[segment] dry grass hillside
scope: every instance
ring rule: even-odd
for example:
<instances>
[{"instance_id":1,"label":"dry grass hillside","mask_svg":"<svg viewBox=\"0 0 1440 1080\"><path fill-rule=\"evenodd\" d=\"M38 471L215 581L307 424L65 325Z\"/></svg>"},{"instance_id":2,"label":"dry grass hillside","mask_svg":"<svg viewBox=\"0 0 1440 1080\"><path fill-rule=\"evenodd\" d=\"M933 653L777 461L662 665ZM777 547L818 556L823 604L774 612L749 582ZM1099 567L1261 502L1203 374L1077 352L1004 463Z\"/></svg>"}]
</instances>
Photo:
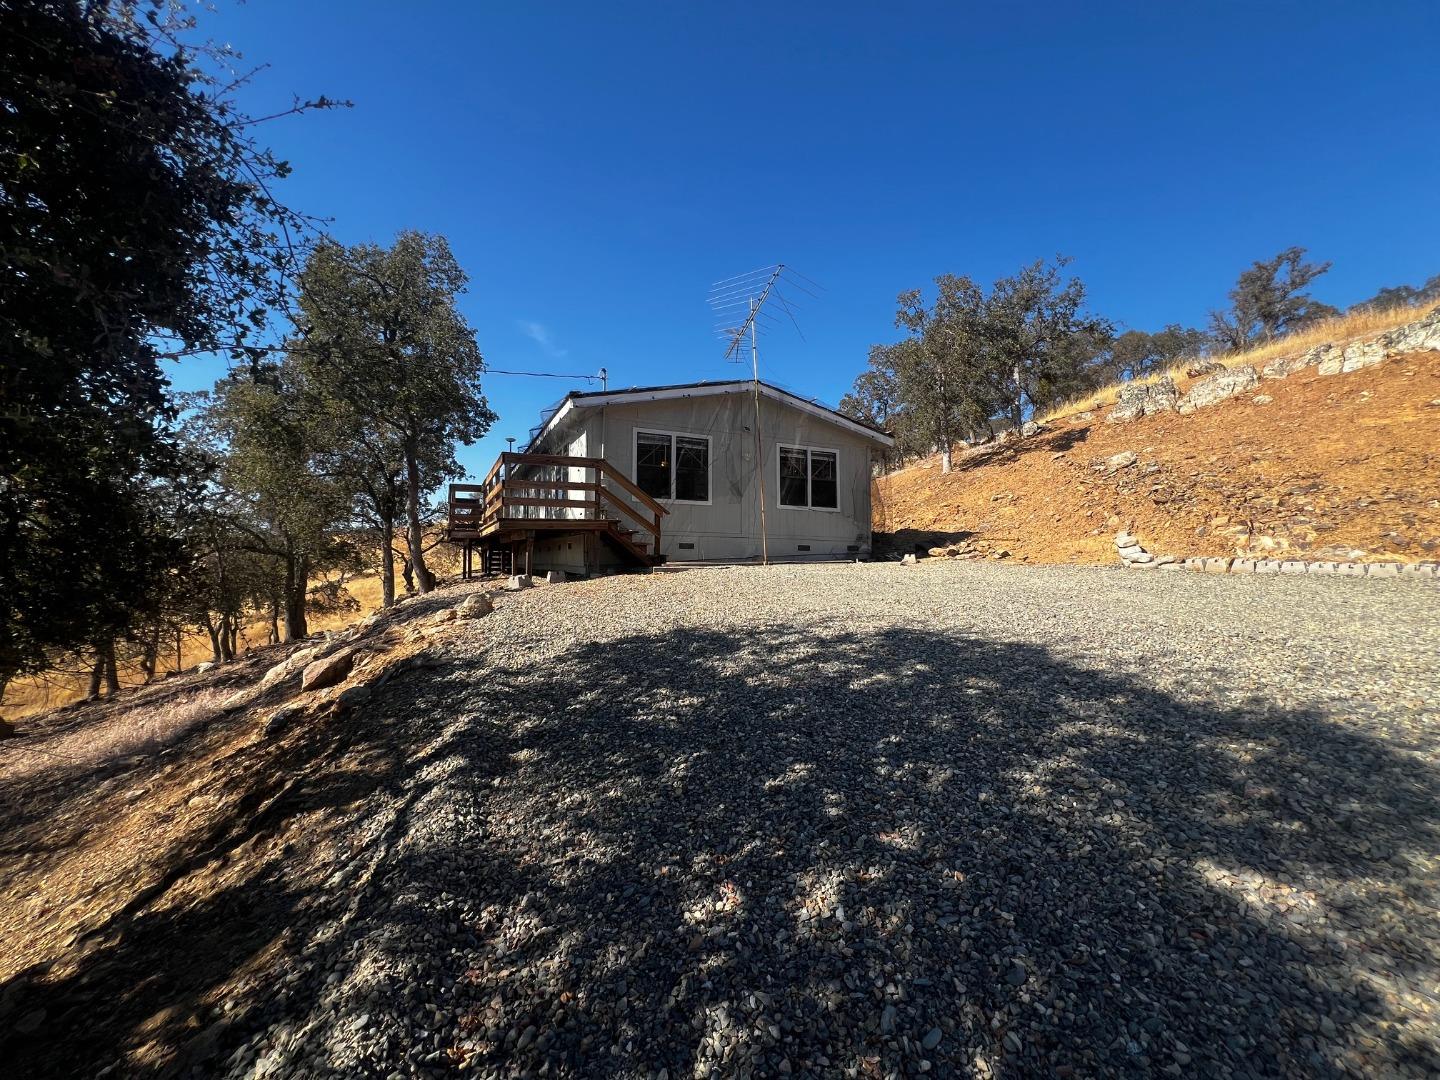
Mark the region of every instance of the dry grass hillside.
<instances>
[{"instance_id":1,"label":"dry grass hillside","mask_svg":"<svg viewBox=\"0 0 1440 1080\"><path fill-rule=\"evenodd\" d=\"M0 707L0 718L11 721L83 700L88 688L88 675L79 670L55 670L37 678L18 680L6 689L4 703ZM356 605L351 608L311 613L307 620L310 632L334 631L380 609L383 600L379 574L364 574L346 580L344 588ZM173 648L160 657L160 671L163 676L190 670L198 664L211 659L211 647L205 631L193 628L182 640L178 664ZM266 646L269 626L267 618L255 617L240 629L239 644L242 655ZM458 574L458 561L446 546L434 550L427 556L433 570L444 578ZM122 688L132 688L143 684L143 676L137 665L121 665L119 675Z\"/></svg>"},{"instance_id":2,"label":"dry grass hillside","mask_svg":"<svg viewBox=\"0 0 1440 1080\"><path fill-rule=\"evenodd\" d=\"M1277 357L1297 355L1315 346L1327 343L1342 343L1372 337L1415 321L1419 309L1408 305L1380 310L1358 310L1319 322L1308 328L1245 351L1226 354L1215 359L1227 368L1249 365L1259 368ZM1036 419L1046 422L1113 405L1124 383L1117 382L1049 411ZM1186 358L1165 370L1152 372L1136 380L1140 383L1152 383L1168 375L1181 385L1187 381L1186 370L1195 361Z\"/></svg>"},{"instance_id":3,"label":"dry grass hillside","mask_svg":"<svg viewBox=\"0 0 1440 1080\"><path fill-rule=\"evenodd\" d=\"M1378 365L1345 374L1321 376L1313 367L1260 385L1255 391L1184 416L1168 412L1129 423L1106 424L1103 410L1051 419L1037 436L974 449L958 458L951 474L942 476L938 459L925 460L876 481L874 526L902 552L944 541L969 541L972 551L1037 563L1109 563L1115 560L1112 536L1126 526L1152 551L1181 555L1291 554L1299 558L1415 561L1440 559L1440 351L1395 356ZM1105 461L1130 451L1135 463L1114 469ZM1289 352L1314 344L1291 341Z\"/></svg>"}]
</instances>

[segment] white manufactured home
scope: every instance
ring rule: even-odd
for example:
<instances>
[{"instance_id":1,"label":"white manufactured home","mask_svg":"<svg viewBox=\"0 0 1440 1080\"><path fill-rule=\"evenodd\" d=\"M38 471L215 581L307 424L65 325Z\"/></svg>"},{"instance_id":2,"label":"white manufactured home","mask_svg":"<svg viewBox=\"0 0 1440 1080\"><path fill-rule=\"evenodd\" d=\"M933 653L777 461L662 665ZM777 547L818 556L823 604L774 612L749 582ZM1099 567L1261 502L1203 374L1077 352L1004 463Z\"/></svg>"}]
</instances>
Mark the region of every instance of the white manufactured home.
<instances>
[{"instance_id":1,"label":"white manufactured home","mask_svg":"<svg viewBox=\"0 0 1440 1080\"><path fill-rule=\"evenodd\" d=\"M568 395L542 420L524 453L503 454L481 485L452 485L450 539L465 547L467 572L474 567L472 550L479 548L487 569L561 570L584 574L663 562L776 560L865 557L870 553L872 458L894 444L889 434L765 382L735 381L673 385Z\"/></svg>"}]
</instances>

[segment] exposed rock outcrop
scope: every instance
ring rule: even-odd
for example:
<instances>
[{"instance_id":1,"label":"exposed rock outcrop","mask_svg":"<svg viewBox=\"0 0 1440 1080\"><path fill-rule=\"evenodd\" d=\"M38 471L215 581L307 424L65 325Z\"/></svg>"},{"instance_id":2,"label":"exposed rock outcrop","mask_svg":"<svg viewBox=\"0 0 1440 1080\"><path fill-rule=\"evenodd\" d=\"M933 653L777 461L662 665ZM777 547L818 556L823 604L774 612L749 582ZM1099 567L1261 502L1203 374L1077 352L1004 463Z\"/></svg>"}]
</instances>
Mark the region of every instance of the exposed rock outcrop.
<instances>
[{"instance_id":1,"label":"exposed rock outcrop","mask_svg":"<svg viewBox=\"0 0 1440 1080\"><path fill-rule=\"evenodd\" d=\"M1182 414L1189 414L1200 408L1209 406L1253 389L1259 384L1259 375L1253 366L1246 365L1220 371L1199 380L1178 402L1175 409Z\"/></svg>"},{"instance_id":2,"label":"exposed rock outcrop","mask_svg":"<svg viewBox=\"0 0 1440 1080\"><path fill-rule=\"evenodd\" d=\"M1180 398L1177 386L1171 377L1163 376L1152 383L1139 384L1135 383L1128 384L1120 389L1116 406L1107 414L1106 423L1125 422L1175 409Z\"/></svg>"}]
</instances>

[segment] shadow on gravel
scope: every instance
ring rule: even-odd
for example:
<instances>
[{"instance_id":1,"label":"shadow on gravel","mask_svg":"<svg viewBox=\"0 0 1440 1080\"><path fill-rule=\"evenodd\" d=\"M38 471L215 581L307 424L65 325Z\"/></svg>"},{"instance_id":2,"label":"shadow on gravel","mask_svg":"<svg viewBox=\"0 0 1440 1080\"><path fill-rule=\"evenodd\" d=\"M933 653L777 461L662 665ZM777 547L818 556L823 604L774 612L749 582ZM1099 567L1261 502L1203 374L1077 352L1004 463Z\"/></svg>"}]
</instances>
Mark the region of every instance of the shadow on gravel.
<instances>
[{"instance_id":1,"label":"shadow on gravel","mask_svg":"<svg viewBox=\"0 0 1440 1080\"><path fill-rule=\"evenodd\" d=\"M10 983L8 1020L43 1009L43 1026L0 1047L24 1074L91 1072L129 1045L159 1036L184 1049L169 1064L210 1072L259 1023L312 1014L326 989L313 979L237 1002L233 1024L196 1014L195 1003L236 968L298 956L307 938L284 929L350 901L363 934L417 941L425 996L443 989L442 1022L422 1018L365 1062L378 1075L411 1067L594 1076L644 1075L915 1074L924 1060L935 1075L1237 1075L1422 1074L1437 1067L1433 989L1440 978L1433 871L1440 786L1420 759L1312 713L1202 707L1029 647L905 629L868 633L777 628L740 636L684 629L589 646L525 667L439 670L420 683L393 684L365 714L291 745L271 764L299 783L229 817L217 845L237 853L314 809L387 795L396 812L361 856L380 860L365 884L297 874L284 847L202 904L137 906L116 919L72 979ZM479 812L476 829L437 827L446 807L468 802Z\"/></svg>"},{"instance_id":2,"label":"shadow on gravel","mask_svg":"<svg viewBox=\"0 0 1440 1080\"><path fill-rule=\"evenodd\" d=\"M773 631L740 637L683 630L581 649L547 671L498 673L472 704L485 715L510 718L521 764L493 809L527 825L489 835L469 895L561 931L527 938L507 915L490 927L493 956L471 969L475 1047L489 1068L564 1066L581 1075L621 1075L637 1065L688 1077L700 1061L727 1075L749 1064L758 1076L859 1066L862 1074L908 1073L926 1058L941 1073L987 1067L1023 1075L1216 1074L1423 1073L1438 1066L1432 1019L1405 1011L1438 984L1432 858L1437 846L1437 776L1414 759L1314 714L1198 708L1126 679L1072 666L1040 649L897 629L874 634ZM517 1052L515 1036L533 1025L539 1037Z\"/></svg>"},{"instance_id":3,"label":"shadow on gravel","mask_svg":"<svg viewBox=\"0 0 1440 1080\"><path fill-rule=\"evenodd\" d=\"M434 733L351 711L330 713L212 759L216 746L256 719L233 715L209 723L155 761L143 754L81 768L61 762L46 774L6 791L0 803L0 874L43 874L110 816L123 818L134 811L123 791L198 784L198 797L219 805L157 835L145 852L142 879L98 925L69 941L60 959L35 962L0 985L0 1076L97 1076L134 1077L184 1075L191 1067L208 1076L222 1050L268 1006L307 1011L320 989L309 982L283 988L262 977L250 994L231 994L228 985L236 975L284 965L302 953L312 920L332 911L337 891L355 877L346 871L367 853L345 847L343 820L359 816L376 797L393 796L401 806L389 828L373 843L383 855L405 821L405 808L423 793L405 787L406 778L426 764ZM391 625L404 626L454 603L453 596L411 600L391 617ZM268 667L264 662L230 670L218 684L232 690L258 679ZM167 683L137 691L145 704L197 689ZM431 670L424 663L393 680L380 702ZM96 880L92 892L112 897L126 882ZM288 695L271 692L271 708ZM503 750L490 756L503 764Z\"/></svg>"}]
</instances>

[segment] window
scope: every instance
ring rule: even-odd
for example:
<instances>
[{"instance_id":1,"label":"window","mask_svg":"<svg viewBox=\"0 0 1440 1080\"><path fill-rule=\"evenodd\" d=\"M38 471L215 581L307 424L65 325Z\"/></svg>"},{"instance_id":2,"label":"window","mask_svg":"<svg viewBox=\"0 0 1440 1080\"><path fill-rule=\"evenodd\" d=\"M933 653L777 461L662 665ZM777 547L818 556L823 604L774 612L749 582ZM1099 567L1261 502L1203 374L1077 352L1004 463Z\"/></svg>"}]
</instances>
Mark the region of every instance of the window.
<instances>
[{"instance_id":1,"label":"window","mask_svg":"<svg viewBox=\"0 0 1440 1080\"><path fill-rule=\"evenodd\" d=\"M654 432L636 431L636 484L651 498L673 501L709 503L710 440L706 437Z\"/></svg>"},{"instance_id":2,"label":"window","mask_svg":"<svg viewBox=\"0 0 1440 1080\"><path fill-rule=\"evenodd\" d=\"M836 451L780 446L779 451L779 505L783 507L838 510L838 482L837 455Z\"/></svg>"}]
</instances>

